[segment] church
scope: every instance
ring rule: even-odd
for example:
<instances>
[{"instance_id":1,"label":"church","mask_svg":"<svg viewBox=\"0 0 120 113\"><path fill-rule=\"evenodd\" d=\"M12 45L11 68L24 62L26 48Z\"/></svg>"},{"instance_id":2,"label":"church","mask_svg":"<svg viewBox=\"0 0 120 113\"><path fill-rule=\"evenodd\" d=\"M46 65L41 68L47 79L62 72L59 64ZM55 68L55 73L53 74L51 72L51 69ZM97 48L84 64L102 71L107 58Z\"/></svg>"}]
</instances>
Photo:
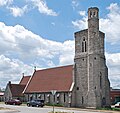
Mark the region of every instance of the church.
<instances>
[{"instance_id":1,"label":"church","mask_svg":"<svg viewBox=\"0 0 120 113\"><path fill-rule=\"evenodd\" d=\"M108 77L108 69L106 65L105 53L104 48L104 41L105 35L103 32L99 31L99 9L96 7L92 7L88 9L88 29L85 29L74 33L75 43L75 51L74 64L72 65L58 67L40 70L35 70L32 76L31 76L26 84L25 88L23 89L24 99L26 101L34 99L42 99L44 100L46 104L52 104L54 100L55 104L57 104L68 107L83 107L85 108L92 107L96 108L110 106L110 83ZM55 95L52 95L51 91L55 91Z\"/></svg>"}]
</instances>

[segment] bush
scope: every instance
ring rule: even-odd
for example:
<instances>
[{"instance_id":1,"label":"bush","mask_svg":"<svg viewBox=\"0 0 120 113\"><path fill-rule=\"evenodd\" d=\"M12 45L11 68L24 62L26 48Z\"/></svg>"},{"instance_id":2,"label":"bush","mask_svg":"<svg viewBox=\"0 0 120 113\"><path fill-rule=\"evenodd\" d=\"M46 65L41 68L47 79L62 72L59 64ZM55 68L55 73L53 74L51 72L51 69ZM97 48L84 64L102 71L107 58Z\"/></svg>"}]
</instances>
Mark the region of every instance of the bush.
<instances>
[{"instance_id":1,"label":"bush","mask_svg":"<svg viewBox=\"0 0 120 113\"><path fill-rule=\"evenodd\" d=\"M120 108L96 108L99 110L109 110L116 111L120 111Z\"/></svg>"},{"instance_id":2,"label":"bush","mask_svg":"<svg viewBox=\"0 0 120 113\"><path fill-rule=\"evenodd\" d=\"M115 111L120 111L120 108L110 108Z\"/></svg>"}]
</instances>

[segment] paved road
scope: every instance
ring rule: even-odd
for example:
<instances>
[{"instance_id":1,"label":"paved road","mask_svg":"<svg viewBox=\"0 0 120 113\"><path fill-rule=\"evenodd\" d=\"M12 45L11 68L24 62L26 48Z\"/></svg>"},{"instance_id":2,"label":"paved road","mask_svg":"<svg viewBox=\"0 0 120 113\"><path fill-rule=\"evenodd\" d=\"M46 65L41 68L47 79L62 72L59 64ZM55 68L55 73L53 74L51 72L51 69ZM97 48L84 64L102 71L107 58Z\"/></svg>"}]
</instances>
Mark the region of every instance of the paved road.
<instances>
[{"instance_id":1,"label":"paved road","mask_svg":"<svg viewBox=\"0 0 120 113\"><path fill-rule=\"evenodd\" d=\"M0 113L47 113L53 110L53 108L51 107L46 107L40 108L34 107L20 106L8 105L0 104L0 107L9 108L13 110L0 110ZM100 112L86 111L83 110L83 111L79 109L77 110L73 110L65 108L55 108L55 111L62 111L72 113L99 113ZM103 113L105 112L101 112L102 113Z\"/></svg>"}]
</instances>

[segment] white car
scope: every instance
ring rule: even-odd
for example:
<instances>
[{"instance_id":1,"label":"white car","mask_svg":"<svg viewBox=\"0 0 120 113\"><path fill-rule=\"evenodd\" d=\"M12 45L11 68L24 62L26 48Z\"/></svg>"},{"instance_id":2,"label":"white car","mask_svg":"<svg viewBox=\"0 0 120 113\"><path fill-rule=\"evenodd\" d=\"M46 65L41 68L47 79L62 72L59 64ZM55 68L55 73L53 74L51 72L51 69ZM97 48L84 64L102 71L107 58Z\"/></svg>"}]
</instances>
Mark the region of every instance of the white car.
<instances>
[{"instance_id":1,"label":"white car","mask_svg":"<svg viewBox=\"0 0 120 113\"><path fill-rule=\"evenodd\" d=\"M115 108L120 108L120 102L118 102L115 104Z\"/></svg>"}]
</instances>

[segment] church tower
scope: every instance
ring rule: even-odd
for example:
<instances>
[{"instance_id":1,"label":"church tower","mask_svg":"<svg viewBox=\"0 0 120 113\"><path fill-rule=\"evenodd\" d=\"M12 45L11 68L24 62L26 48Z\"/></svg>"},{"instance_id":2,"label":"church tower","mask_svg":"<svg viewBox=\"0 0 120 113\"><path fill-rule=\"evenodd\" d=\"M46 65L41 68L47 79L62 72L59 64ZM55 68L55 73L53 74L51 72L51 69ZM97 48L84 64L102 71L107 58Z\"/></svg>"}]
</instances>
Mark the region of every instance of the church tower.
<instances>
[{"instance_id":1,"label":"church tower","mask_svg":"<svg viewBox=\"0 0 120 113\"><path fill-rule=\"evenodd\" d=\"M102 107L109 106L110 104L109 92L110 90L110 85L108 77L108 69L107 69L105 57L104 52L104 39L105 35L103 32L99 31L99 10L97 7L93 7L88 9L88 29L83 30L75 33L75 56L74 60L75 64L74 64L75 90L75 106L78 107L93 107L97 108L98 107Z\"/></svg>"}]
</instances>

